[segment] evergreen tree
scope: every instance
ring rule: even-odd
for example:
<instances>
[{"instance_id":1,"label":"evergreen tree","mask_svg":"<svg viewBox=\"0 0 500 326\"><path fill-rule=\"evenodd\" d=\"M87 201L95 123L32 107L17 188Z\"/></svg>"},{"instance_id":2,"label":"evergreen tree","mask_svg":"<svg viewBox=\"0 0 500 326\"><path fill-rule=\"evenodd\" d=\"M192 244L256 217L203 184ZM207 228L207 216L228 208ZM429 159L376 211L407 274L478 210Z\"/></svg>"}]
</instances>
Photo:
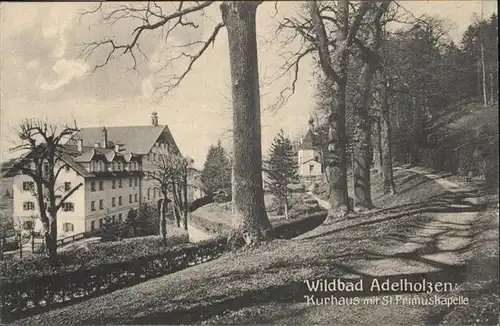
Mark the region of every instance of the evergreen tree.
<instances>
[{"instance_id":1,"label":"evergreen tree","mask_svg":"<svg viewBox=\"0 0 500 326\"><path fill-rule=\"evenodd\" d=\"M216 146L211 146L209 150L201 177L204 184L209 194L214 194L222 190L227 195L231 193L231 164L227 154L220 141L219 141Z\"/></svg>"},{"instance_id":2,"label":"evergreen tree","mask_svg":"<svg viewBox=\"0 0 500 326\"><path fill-rule=\"evenodd\" d=\"M268 159L264 161L264 169L268 176L266 183L272 193L278 202L280 208L284 208L285 217L288 219L289 201L290 194L289 185L298 181L298 166L295 160L295 155L292 144L289 138L284 136L283 129L278 134L274 139L271 145L270 154Z\"/></svg>"},{"instance_id":3,"label":"evergreen tree","mask_svg":"<svg viewBox=\"0 0 500 326\"><path fill-rule=\"evenodd\" d=\"M103 225L101 231L101 237L102 241L112 241L116 240L116 228L113 222L111 217L109 215L105 215Z\"/></svg>"},{"instance_id":4,"label":"evergreen tree","mask_svg":"<svg viewBox=\"0 0 500 326\"><path fill-rule=\"evenodd\" d=\"M126 222L130 227L132 230L132 236L135 236L137 231L137 223L136 219L137 215L137 211L135 209L131 208L128 212L127 215Z\"/></svg>"}]
</instances>

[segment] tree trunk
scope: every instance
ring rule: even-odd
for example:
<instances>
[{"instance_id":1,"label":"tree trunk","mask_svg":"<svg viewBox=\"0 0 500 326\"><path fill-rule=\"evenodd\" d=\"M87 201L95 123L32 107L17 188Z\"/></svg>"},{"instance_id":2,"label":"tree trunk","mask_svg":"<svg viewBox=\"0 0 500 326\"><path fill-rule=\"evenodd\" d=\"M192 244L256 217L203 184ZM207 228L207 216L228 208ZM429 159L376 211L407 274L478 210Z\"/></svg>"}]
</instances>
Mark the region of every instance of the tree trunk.
<instances>
[{"instance_id":1,"label":"tree trunk","mask_svg":"<svg viewBox=\"0 0 500 326\"><path fill-rule=\"evenodd\" d=\"M0 237L0 261L3 261L4 259L4 253L6 239L5 241L5 235L4 231L2 231L2 235Z\"/></svg>"},{"instance_id":2,"label":"tree trunk","mask_svg":"<svg viewBox=\"0 0 500 326\"><path fill-rule=\"evenodd\" d=\"M34 231L31 231L31 245L32 253L36 252L35 251L35 238L34 233L35 235Z\"/></svg>"},{"instance_id":3,"label":"tree trunk","mask_svg":"<svg viewBox=\"0 0 500 326\"><path fill-rule=\"evenodd\" d=\"M493 104L495 99L495 82L492 69L489 73L490 81L490 104Z\"/></svg>"},{"instance_id":4,"label":"tree trunk","mask_svg":"<svg viewBox=\"0 0 500 326\"><path fill-rule=\"evenodd\" d=\"M252 1L224 1L220 7L223 20L227 28L232 86L233 116L233 145L234 157L232 167L233 171L232 190L233 224L231 233L228 239L228 245L232 247L256 245L267 237L267 231L272 228L265 209L261 170L262 164L261 141L260 95L259 84L256 32L256 11L260 2Z\"/></svg>"},{"instance_id":5,"label":"tree trunk","mask_svg":"<svg viewBox=\"0 0 500 326\"><path fill-rule=\"evenodd\" d=\"M486 79L485 54L484 46L482 36L480 36L481 61L482 77L482 85L483 105L487 107L488 102L487 101L487 93L486 89L487 89L486 83Z\"/></svg>"},{"instance_id":6,"label":"tree trunk","mask_svg":"<svg viewBox=\"0 0 500 326\"><path fill-rule=\"evenodd\" d=\"M383 88L381 112L381 139L382 161L382 172L384 180L384 194L395 194L396 189L393 177L392 158L392 134L390 122L390 116L388 98L387 82L384 81L385 84Z\"/></svg>"},{"instance_id":7,"label":"tree trunk","mask_svg":"<svg viewBox=\"0 0 500 326\"><path fill-rule=\"evenodd\" d=\"M374 73L374 66L370 63L364 63L362 70L362 96L361 105L355 108L354 115L356 122L356 135L357 137L354 148L354 165L353 169L354 177L354 194L355 210L360 211L368 210L373 208L371 196L370 171L370 166L372 157L371 148L371 126L369 113L369 109L371 101L371 90Z\"/></svg>"},{"instance_id":8,"label":"tree trunk","mask_svg":"<svg viewBox=\"0 0 500 326\"><path fill-rule=\"evenodd\" d=\"M173 205L174 209L174 217L176 221L177 227L181 227L180 223L181 219L180 204L180 200L179 195L177 189L176 182L172 182Z\"/></svg>"},{"instance_id":9,"label":"tree trunk","mask_svg":"<svg viewBox=\"0 0 500 326\"><path fill-rule=\"evenodd\" d=\"M164 198L159 200L158 201L158 205L157 205L160 216L160 234L165 244L166 242L167 231L166 228L166 204L167 196L164 192L163 194Z\"/></svg>"},{"instance_id":10,"label":"tree trunk","mask_svg":"<svg viewBox=\"0 0 500 326\"><path fill-rule=\"evenodd\" d=\"M289 210L288 195L285 196L284 205L284 211L285 219L288 220L289 218Z\"/></svg>"},{"instance_id":11,"label":"tree trunk","mask_svg":"<svg viewBox=\"0 0 500 326\"><path fill-rule=\"evenodd\" d=\"M346 83L341 81L335 87L335 99L330 107L328 119L329 123L327 157L326 166L329 188L329 198L330 210L325 223L330 223L346 216L350 211L347 183L347 169L346 146L345 113L346 101L345 102L346 88Z\"/></svg>"},{"instance_id":12,"label":"tree trunk","mask_svg":"<svg viewBox=\"0 0 500 326\"><path fill-rule=\"evenodd\" d=\"M23 250L22 235L22 230L19 234L19 249L20 259L24 258L23 257Z\"/></svg>"},{"instance_id":13,"label":"tree trunk","mask_svg":"<svg viewBox=\"0 0 500 326\"><path fill-rule=\"evenodd\" d=\"M374 136L372 140L373 146L373 152L374 170L375 170L377 174L381 175L382 171L382 162L381 139L381 132L380 117L375 117L375 118L372 124L373 132L373 136Z\"/></svg>"},{"instance_id":14,"label":"tree trunk","mask_svg":"<svg viewBox=\"0 0 500 326\"><path fill-rule=\"evenodd\" d=\"M184 221L183 225L185 230L187 231L188 229L187 223L188 221L188 213L189 209L188 200L188 193L187 174L187 165L185 169L184 168L183 182L184 202Z\"/></svg>"},{"instance_id":15,"label":"tree trunk","mask_svg":"<svg viewBox=\"0 0 500 326\"><path fill-rule=\"evenodd\" d=\"M48 256L52 261L56 259L57 253L57 219L52 216L49 216L48 219L47 223L44 224L44 235L45 239L46 251Z\"/></svg>"}]
</instances>

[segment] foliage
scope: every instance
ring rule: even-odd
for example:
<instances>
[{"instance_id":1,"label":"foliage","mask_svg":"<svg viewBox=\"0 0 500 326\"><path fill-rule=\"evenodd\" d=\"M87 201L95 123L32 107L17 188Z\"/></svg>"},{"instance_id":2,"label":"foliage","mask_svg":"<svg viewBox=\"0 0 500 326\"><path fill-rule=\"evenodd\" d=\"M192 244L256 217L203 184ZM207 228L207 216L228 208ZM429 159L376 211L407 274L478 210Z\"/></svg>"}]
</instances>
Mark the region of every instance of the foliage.
<instances>
[{"instance_id":1,"label":"foliage","mask_svg":"<svg viewBox=\"0 0 500 326\"><path fill-rule=\"evenodd\" d=\"M231 194L231 164L225 149L222 146L220 140L215 146L211 146L207 154L207 156L201 176L202 181L206 188L208 194L214 194L221 190L226 194Z\"/></svg>"},{"instance_id":2,"label":"foliage","mask_svg":"<svg viewBox=\"0 0 500 326\"><path fill-rule=\"evenodd\" d=\"M281 130L272 142L268 159L264 161L264 170L268 177L266 181L267 186L279 203L280 210L284 207L286 216L288 219L288 203L290 196L289 185L299 182L298 173L298 165L295 160L295 156L290 139L284 135L283 130Z\"/></svg>"},{"instance_id":3,"label":"foliage","mask_svg":"<svg viewBox=\"0 0 500 326\"><path fill-rule=\"evenodd\" d=\"M57 266L51 265L45 257L37 256L17 262L11 260L2 262L2 288L3 294L2 317L15 318L21 314L25 315L38 310L56 306L83 298L112 291L133 285L151 278L167 274L219 257L225 250L226 238L218 238L195 244L186 243L172 247L165 246L162 237L152 237L137 241L111 242L93 245L88 250L82 249L78 251L59 253ZM182 239L187 241L187 234L183 235Z\"/></svg>"},{"instance_id":4,"label":"foliage","mask_svg":"<svg viewBox=\"0 0 500 326\"><path fill-rule=\"evenodd\" d=\"M112 221L111 216L106 215L104 218L103 224L101 230L101 237L102 241L112 241L116 240L117 236L117 228L116 224Z\"/></svg>"}]
</instances>

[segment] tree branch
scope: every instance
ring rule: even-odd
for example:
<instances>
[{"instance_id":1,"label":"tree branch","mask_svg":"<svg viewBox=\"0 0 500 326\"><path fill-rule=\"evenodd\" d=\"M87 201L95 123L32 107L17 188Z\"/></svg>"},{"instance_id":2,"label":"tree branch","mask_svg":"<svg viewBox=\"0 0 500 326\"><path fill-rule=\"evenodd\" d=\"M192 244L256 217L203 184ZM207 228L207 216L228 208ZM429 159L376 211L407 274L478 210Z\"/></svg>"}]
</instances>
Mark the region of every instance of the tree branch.
<instances>
[{"instance_id":1,"label":"tree branch","mask_svg":"<svg viewBox=\"0 0 500 326\"><path fill-rule=\"evenodd\" d=\"M83 185L83 183L80 183L72 189L65 195L64 195L60 201L60 203L55 206L55 211L57 212L67 199Z\"/></svg>"},{"instance_id":2,"label":"tree branch","mask_svg":"<svg viewBox=\"0 0 500 326\"><path fill-rule=\"evenodd\" d=\"M185 2L181 1L174 11L168 14L164 13L161 7L154 2L149 1L145 4L122 5L113 10L104 17L104 21L113 24L121 20L130 19L138 22L141 24L132 30L130 42L125 44L119 44L113 39L109 39L86 43L81 51L79 56L87 60L96 53L99 49L104 48L106 53L103 58L95 64L91 70L92 73L104 67L112 60L118 56L127 54L131 57L133 64L131 69L136 71L137 63L136 54L135 50L147 59L147 57L142 51L139 45L139 41L142 35L148 31L161 30L167 29L165 39L169 36L170 32L179 27L199 28L195 22L185 20L186 15L196 12L201 12L203 16L203 10L213 4L216 1L196 1L192 6L184 6ZM159 101L174 88L178 86L191 69L194 64L211 44L213 45L216 37L219 31L225 24L220 23L215 26L214 30L208 39L204 42L198 42L195 44L202 44L201 49L194 54L190 54L183 52L171 61L183 58L189 58L189 62L187 67L180 76L172 76L165 82L156 87L155 91L161 90L162 92L158 100ZM94 13L103 8L101 6L91 11L83 13L82 16L86 14ZM195 43L191 43L182 47L189 47ZM160 69L160 71L170 64L168 61L164 68ZM169 23L174 23L171 27Z\"/></svg>"}]
</instances>

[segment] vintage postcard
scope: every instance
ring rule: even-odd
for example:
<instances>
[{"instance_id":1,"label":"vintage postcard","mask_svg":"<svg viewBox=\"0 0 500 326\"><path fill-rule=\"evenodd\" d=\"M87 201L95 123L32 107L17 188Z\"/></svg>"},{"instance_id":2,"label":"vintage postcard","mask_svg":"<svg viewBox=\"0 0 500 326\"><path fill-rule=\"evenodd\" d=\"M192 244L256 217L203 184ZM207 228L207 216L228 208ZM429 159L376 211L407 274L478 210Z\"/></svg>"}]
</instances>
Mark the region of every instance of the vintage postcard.
<instances>
[{"instance_id":1,"label":"vintage postcard","mask_svg":"<svg viewBox=\"0 0 500 326\"><path fill-rule=\"evenodd\" d=\"M498 96L498 2L490 0L447 1L341 0L337 1L169 1L1 2L0 7L0 164L0 325L96 325L100 324L195 325L271 324L279 325L499 325Z\"/></svg>"}]
</instances>

